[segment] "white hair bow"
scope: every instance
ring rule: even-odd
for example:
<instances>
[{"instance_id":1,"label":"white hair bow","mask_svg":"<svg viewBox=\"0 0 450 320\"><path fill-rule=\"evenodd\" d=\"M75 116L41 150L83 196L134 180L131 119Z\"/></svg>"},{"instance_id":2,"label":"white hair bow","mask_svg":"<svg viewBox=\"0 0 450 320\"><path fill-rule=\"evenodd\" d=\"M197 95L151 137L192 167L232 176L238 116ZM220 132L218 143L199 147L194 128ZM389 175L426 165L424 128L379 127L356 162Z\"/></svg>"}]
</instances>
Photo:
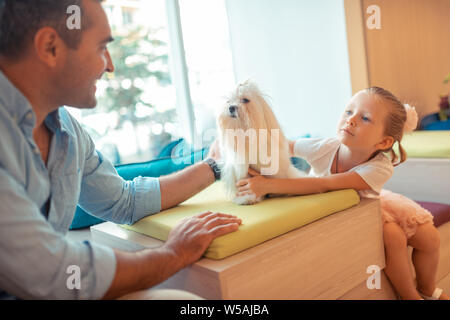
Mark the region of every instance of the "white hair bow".
<instances>
[{"instance_id":1,"label":"white hair bow","mask_svg":"<svg viewBox=\"0 0 450 320\"><path fill-rule=\"evenodd\" d=\"M408 104L404 104L405 109L407 116L406 123L405 121L404 128L404 133L409 133L416 129L418 122L418 116L414 106L413 108Z\"/></svg>"}]
</instances>

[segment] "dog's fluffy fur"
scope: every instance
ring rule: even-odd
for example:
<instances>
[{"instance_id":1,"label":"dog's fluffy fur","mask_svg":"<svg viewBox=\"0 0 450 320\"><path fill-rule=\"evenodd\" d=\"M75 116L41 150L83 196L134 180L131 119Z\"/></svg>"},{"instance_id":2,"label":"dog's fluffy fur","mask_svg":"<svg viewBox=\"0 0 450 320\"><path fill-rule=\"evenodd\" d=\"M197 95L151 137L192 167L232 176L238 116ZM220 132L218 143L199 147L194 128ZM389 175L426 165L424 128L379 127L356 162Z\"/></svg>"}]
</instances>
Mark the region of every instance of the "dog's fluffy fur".
<instances>
[{"instance_id":1,"label":"dog's fluffy fur","mask_svg":"<svg viewBox=\"0 0 450 320\"><path fill-rule=\"evenodd\" d=\"M248 177L248 171L249 167L269 178L293 178L305 176L304 172L297 170L290 162L288 141L284 136L277 120L268 102L255 83L248 80L237 86L236 90L230 95L227 102L218 118L219 140L223 164L221 180L225 182L228 193L236 204L253 204L261 201L262 197L257 198L252 194L236 197L237 190L236 183L241 179ZM239 128L242 134L250 129L255 133L257 142L251 145L249 137L245 138L245 147L239 148L235 136L228 134L232 132L239 132ZM256 151L248 148L257 148L256 161L250 161L251 153ZM267 139L261 138L260 128L266 131ZM263 174L276 166L278 170L267 175ZM273 134L273 129L278 130L278 140ZM278 145L272 146L272 136ZM273 150L277 151L272 155Z\"/></svg>"}]
</instances>

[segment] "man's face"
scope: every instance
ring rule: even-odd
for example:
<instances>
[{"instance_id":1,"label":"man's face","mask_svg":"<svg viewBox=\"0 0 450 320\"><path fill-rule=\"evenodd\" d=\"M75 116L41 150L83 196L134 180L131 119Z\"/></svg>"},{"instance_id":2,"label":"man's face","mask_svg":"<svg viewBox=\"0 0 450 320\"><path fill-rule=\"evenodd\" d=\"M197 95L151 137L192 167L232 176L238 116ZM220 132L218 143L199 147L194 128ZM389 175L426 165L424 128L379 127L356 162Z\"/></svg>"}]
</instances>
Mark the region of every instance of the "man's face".
<instances>
[{"instance_id":1,"label":"man's face","mask_svg":"<svg viewBox=\"0 0 450 320\"><path fill-rule=\"evenodd\" d=\"M60 97L62 104L79 108L93 108L98 104L95 96L96 90L96 83L102 76L105 72L114 72L114 67L109 52L107 48L107 44L112 41L111 30L105 13L100 3L92 0L83 0L84 16L80 17L83 19L90 19L90 26L87 30L83 30L81 42L76 50L66 49L66 55L62 63L62 67L58 77Z\"/></svg>"}]
</instances>

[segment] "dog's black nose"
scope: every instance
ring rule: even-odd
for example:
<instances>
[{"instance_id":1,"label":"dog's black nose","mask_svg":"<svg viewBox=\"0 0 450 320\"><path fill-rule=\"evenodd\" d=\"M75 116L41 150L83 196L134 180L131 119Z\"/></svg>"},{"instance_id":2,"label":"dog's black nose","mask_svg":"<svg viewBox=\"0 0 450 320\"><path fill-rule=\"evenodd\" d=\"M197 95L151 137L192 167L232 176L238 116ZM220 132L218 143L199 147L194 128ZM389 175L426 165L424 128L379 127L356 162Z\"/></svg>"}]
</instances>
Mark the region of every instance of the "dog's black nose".
<instances>
[{"instance_id":1,"label":"dog's black nose","mask_svg":"<svg viewBox=\"0 0 450 320\"><path fill-rule=\"evenodd\" d=\"M229 110L230 114L234 114L236 112L237 108L238 107L233 105L229 107Z\"/></svg>"}]
</instances>

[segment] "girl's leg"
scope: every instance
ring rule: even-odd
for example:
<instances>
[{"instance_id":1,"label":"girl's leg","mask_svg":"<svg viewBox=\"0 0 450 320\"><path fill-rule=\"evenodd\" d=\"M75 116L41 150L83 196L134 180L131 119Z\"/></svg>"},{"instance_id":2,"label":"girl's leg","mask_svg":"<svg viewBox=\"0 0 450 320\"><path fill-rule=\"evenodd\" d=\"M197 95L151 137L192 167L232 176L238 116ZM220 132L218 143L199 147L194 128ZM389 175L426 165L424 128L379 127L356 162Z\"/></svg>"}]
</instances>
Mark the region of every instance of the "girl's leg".
<instances>
[{"instance_id":1,"label":"girl's leg","mask_svg":"<svg viewBox=\"0 0 450 320\"><path fill-rule=\"evenodd\" d=\"M418 226L415 235L408 240L408 244L414 248L412 256L412 260L416 271L417 289L419 291L425 295L431 296L435 288L437 270L439 261L440 239L439 232L431 222ZM448 298L448 296L443 293L441 298Z\"/></svg>"},{"instance_id":2,"label":"girl's leg","mask_svg":"<svg viewBox=\"0 0 450 320\"><path fill-rule=\"evenodd\" d=\"M410 268L407 247L407 239L403 230L395 222L389 222L384 224L383 231L386 259L386 263L385 272L395 289L402 299L409 300L414 300L421 299L421 297L416 290Z\"/></svg>"}]
</instances>

